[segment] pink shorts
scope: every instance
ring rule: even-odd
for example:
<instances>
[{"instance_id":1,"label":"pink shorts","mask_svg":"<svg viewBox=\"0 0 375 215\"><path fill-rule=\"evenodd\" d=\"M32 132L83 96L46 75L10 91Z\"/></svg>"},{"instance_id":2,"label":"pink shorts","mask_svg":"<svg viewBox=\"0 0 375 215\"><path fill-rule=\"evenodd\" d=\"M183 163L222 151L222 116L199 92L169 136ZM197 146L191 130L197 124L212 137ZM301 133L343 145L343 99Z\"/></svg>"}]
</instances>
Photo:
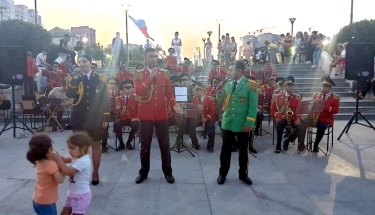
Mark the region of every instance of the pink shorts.
<instances>
[{"instance_id":1,"label":"pink shorts","mask_svg":"<svg viewBox=\"0 0 375 215\"><path fill-rule=\"evenodd\" d=\"M73 193L68 194L68 195L65 202L64 207L71 208L72 208L72 213L77 214L85 214L86 211L90 204L92 196L92 193L90 192L83 194L71 194Z\"/></svg>"}]
</instances>

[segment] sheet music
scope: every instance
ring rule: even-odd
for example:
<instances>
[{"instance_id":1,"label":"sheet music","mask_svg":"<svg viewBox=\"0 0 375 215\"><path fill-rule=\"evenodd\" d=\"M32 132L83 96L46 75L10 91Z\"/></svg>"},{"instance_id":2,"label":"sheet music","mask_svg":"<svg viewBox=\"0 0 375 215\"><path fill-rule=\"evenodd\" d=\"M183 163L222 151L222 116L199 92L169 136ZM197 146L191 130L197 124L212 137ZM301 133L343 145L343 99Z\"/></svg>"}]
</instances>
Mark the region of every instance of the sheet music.
<instances>
[{"instance_id":1,"label":"sheet music","mask_svg":"<svg viewBox=\"0 0 375 215\"><path fill-rule=\"evenodd\" d=\"M188 92L187 91L187 87L175 87L175 95L178 96L187 96Z\"/></svg>"},{"instance_id":2,"label":"sheet music","mask_svg":"<svg viewBox=\"0 0 375 215\"><path fill-rule=\"evenodd\" d=\"M188 100L188 96L187 95L183 96L185 95L179 96L176 95L176 101L179 102L187 102Z\"/></svg>"}]
</instances>

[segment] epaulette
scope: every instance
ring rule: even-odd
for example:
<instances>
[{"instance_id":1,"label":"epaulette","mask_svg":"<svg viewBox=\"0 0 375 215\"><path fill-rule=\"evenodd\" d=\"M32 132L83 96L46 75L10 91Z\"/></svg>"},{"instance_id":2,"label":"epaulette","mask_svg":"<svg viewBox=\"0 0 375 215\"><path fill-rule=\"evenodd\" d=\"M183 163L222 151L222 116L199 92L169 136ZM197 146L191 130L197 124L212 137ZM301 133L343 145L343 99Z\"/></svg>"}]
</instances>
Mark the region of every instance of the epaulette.
<instances>
[{"instance_id":1,"label":"epaulette","mask_svg":"<svg viewBox=\"0 0 375 215\"><path fill-rule=\"evenodd\" d=\"M261 91L264 91L265 87L264 89L264 85L260 85L259 88Z\"/></svg>"},{"instance_id":2,"label":"epaulette","mask_svg":"<svg viewBox=\"0 0 375 215\"><path fill-rule=\"evenodd\" d=\"M168 80L170 79L170 72L169 71L164 69L160 69L160 72L161 70L164 74L164 78Z\"/></svg>"},{"instance_id":3,"label":"epaulette","mask_svg":"<svg viewBox=\"0 0 375 215\"><path fill-rule=\"evenodd\" d=\"M340 96L335 94L334 93L333 97L336 101L337 99L339 103L340 101Z\"/></svg>"},{"instance_id":4,"label":"epaulette","mask_svg":"<svg viewBox=\"0 0 375 215\"><path fill-rule=\"evenodd\" d=\"M295 95L296 99L300 101L302 100L302 96L300 95Z\"/></svg>"},{"instance_id":5,"label":"epaulette","mask_svg":"<svg viewBox=\"0 0 375 215\"><path fill-rule=\"evenodd\" d=\"M134 81L138 80L142 80L143 78L143 70L135 70L135 73L134 71L133 77Z\"/></svg>"},{"instance_id":6,"label":"epaulette","mask_svg":"<svg viewBox=\"0 0 375 215\"><path fill-rule=\"evenodd\" d=\"M314 99L320 94L317 92L315 93L313 93L312 98Z\"/></svg>"},{"instance_id":7,"label":"epaulette","mask_svg":"<svg viewBox=\"0 0 375 215\"><path fill-rule=\"evenodd\" d=\"M273 100L279 96L281 94L273 94L272 97Z\"/></svg>"},{"instance_id":8,"label":"epaulette","mask_svg":"<svg viewBox=\"0 0 375 215\"><path fill-rule=\"evenodd\" d=\"M104 75L100 74L99 77L99 78L102 82L107 83L107 77Z\"/></svg>"},{"instance_id":9,"label":"epaulette","mask_svg":"<svg viewBox=\"0 0 375 215\"><path fill-rule=\"evenodd\" d=\"M249 79L248 82L249 82L248 87L255 90L257 89L259 85L256 81L252 80Z\"/></svg>"}]
</instances>

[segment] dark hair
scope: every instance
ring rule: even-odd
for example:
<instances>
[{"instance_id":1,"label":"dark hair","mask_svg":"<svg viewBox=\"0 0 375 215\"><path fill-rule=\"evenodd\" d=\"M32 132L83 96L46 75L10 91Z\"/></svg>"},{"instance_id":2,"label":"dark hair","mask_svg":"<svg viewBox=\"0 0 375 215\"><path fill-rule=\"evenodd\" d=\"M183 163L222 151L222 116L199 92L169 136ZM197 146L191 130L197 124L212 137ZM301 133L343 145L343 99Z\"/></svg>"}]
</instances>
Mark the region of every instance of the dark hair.
<instances>
[{"instance_id":1,"label":"dark hair","mask_svg":"<svg viewBox=\"0 0 375 215\"><path fill-rule=\"evenodd\" d=\"M145 53L151 52L155 52L157 51L153 48L146 48L144 52Z\"/></svg>"},{"instance_id":2,"label":"dark hair","mask_svg":"<svg viewBox=\"0 0 375 215\"><path fill-rule=\"evenodd\" d=\"M74 145L79 147L81 152L84 154L88 154L88 151L89 147L93 141L91 137L90 138L86 132L75 132L68 138L67 142L68 142Z\"/></svg>"},{"instance_id":3,"label":"dark hair","mask_svg":"<svg viewBox=\"0 0 375 215\"><path fill-rule=\"evenodd\" d=\"M97 64L96 63L92 63L91 66L93 66L97 67Z\"/></svg>"},{"instance_id":4,"label":"dark hair","mask_svg":"<svg viewBox=\"0 0 375 215\"><path fill-rule=\"evenodd\" d=\"M245 69L245 63L242 61L236 61L235 64L235 69L237 70L241 70L242 72L243 73Z\"/></svg>"},{"instance_id":5,"label":"dark hair","mask_svg":"<svg viewBox=\"0 0 375 215\"><path fill-rule=\"evenodd\" d=\"M281 34L280 37L285 37L285 35L283 34Z\"/></svg>"},{"instance_id":6,"label":"dark hair","mask_svg":"<svg viewBox=\"0 0 375 215\"><path fill-rule=\"evenodd\" d=\"M180 33L176 31L175 34L179 34Z\"/></svg>"},{"instance_id":7,"label":"dark hair","mask_svg":"<svg viewBox=\"0 0 375 215\"><path fill-rule=\"evenodd\" d=\"M136 67L136 69L144 68L144 65L142 64L138 64Z\"/></svg>"},{"instance_id":8,"label":"dark hair","mask_svg":"<svg viewBox=\"0 0 375 215\"><path fill-rule=\"evenodd\" d=\"M81 57L86 58L91 64L92 60L91 57L87 55L82 55L78 58L83 58Z\"/></svg>"},{"instance_id":9,"label":"dark hair","mask_svg":"<svg viewBox=\"0 0 375 215\"><path fill-rule=\"evenodd\" d=\"M46 156L49 150L52 146L52 141L50 137L48 135L44 134L37 134L32 137L29 142L29 149L26 155L27 160L29 160L32 164L36 165L36 161L44 159L46 159Z\"/></svg>"},{"instance_id":10,"label":"dark hair","mask_svg":"<svg viewBox=\"0 0 375 215\"><path fill-rule=\"evenodd\" d=\"M54 62L53 61L52 66L55 65L59 66L59 63L58 62Z\"/></svg>"},{"instance_id":11,"label":"dark hair","mask_svg":"<svg viewBox=\"0 0 375 215\"><path fill-rule=\"evenodd\" d=\"M67 59L71 59L71 56L69 55L65 58Z\"/></svg>"}]
</instances>

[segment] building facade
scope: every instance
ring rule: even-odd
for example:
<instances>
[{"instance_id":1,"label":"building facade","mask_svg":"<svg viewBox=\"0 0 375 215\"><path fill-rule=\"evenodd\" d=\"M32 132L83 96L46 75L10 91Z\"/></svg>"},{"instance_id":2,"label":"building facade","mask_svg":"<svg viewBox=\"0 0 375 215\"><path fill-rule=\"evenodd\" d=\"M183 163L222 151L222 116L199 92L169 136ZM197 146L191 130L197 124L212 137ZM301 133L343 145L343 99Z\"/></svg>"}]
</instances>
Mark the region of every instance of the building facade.
<instances>
[{"instance_id":1,"label":"building facade","mask_svg":"<svg viewBox=\"0 0 375 215\"><path fill-rule=\"evenodd\" d=\"M16 19L21 20L26 22L35 23L35 10L33 9L28 9L28 7L24 5L14 5L14 1L12 0L0 0L0 7L4 8L6 8L2 10L1 15L2 20L0 18L0 21L4 20ZM37 14L38 18L37 19L37 24L41 26L41 16Z\"/></svg>"},{"instance_id":2,"label":"building facade","mask_svg":"<svg viewBox=\"0 0 375 215\"><path fill-rule=\"evenodd\" d=\"M71 27L71 32L81 37L82 38L87 38L87 43L91 45L96 44L96 30L87 26L80 26L78 27Z\"/></svg>"}]
</instances>

